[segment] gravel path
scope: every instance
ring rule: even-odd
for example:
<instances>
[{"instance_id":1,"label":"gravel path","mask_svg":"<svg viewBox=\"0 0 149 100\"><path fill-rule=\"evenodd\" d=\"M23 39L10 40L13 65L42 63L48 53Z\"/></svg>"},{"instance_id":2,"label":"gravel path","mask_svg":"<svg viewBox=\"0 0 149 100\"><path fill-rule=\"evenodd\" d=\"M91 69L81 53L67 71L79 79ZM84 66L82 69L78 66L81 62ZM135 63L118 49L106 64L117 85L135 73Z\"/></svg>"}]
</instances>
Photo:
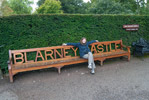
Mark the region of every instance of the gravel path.
<instances>
[{"instance_id":1,"label":"gravel path","mask_svg":"<svg viewBox=\"0 0 149 100\"><path fill-rule=\"evenodd\" d=\"M14 80L15 78L14 83L10 83L8 77L4 78L5 79L0 80L0 100L149 100L149 58L134 58L132 57L129 63L125 58L121 59L117 58L111 59L105 61L103 66L101 67L100 67L98 62L96 62L96 66L97 66L95 75L91 75L89 70L87 68L87 63L68 66L62 68L62 72L59 76L56 69L48 69L22 73L15 75Z\"/></svg>"}]
</instances>

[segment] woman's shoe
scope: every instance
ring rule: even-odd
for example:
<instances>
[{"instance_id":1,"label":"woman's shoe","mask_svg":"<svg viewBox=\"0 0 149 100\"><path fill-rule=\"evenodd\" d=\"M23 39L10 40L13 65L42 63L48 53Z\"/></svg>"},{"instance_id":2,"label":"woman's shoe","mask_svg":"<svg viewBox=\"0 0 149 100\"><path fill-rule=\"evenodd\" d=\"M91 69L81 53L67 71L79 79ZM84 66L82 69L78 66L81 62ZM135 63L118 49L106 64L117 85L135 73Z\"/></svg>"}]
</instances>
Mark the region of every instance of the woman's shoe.
<instances>
[{"instance_id":1,"label":"woman's shoe","mask_svg":"<svg viewBox=\"0 0 149 100\"><path fill-rule=\"evenodd\" d=\"M93 64L92 65L91 74L95 74L95 72Z\"/></svg>"},{"instance_id":2,"label":"woman's shoe","mask_svg":"<svg viewBox=\"0 0 149 100\"><path fill-rule=\"evenodd\" d=\"M95 74L95 71L93 70L91 70L91 74Z\"/></svg>"},{"instance_id":3,"label":"woman's shoe","mask_svg":"<svg viewBox=\"0 0 149 100\"><path fill-rule=\"evenodd\" d=\"M92 69L92 65L90 63L88 66L89 69Z\"/></svg>"}]
</instances>

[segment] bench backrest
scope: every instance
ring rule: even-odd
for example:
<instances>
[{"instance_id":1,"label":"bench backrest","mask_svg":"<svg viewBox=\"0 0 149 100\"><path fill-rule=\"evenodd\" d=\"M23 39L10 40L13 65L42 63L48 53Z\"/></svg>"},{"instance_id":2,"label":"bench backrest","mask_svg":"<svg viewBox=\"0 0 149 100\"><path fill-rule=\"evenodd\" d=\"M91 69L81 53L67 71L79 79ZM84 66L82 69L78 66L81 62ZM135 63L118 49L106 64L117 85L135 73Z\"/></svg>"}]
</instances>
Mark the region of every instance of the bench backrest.
<instances>
[{"instance_id":1,"label":"bench backrest","mask_svg":"<svg viewBox=\"0 0 149 100\"><path fill-rule=\"evenodd\" d=\"M68 59L74 57L79 57L78 50L79 52L78 48L77 48L73 46L54 46L52 47L35 48L19 50L9 50L9 58L11 62L11 64L20 64L34 62L42 61L53 60L64 59ZM117 40L115 41L108 41L92 43L90 47L91 48L91 52L94 54L98 54L108 52L112 52L117 51L122 49L122 40Z\"/></svg>"}]
</instances>

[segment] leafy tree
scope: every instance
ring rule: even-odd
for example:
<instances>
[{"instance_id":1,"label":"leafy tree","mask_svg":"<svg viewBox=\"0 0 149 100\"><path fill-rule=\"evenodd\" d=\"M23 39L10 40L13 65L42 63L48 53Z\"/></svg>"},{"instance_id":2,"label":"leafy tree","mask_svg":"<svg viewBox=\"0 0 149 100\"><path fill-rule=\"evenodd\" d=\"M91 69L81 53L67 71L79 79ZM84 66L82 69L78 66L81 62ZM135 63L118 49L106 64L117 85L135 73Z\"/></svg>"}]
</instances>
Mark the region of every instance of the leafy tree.
<instances>
[{"instance_id":1,"label":"leafy tree","mask_svg":"<svg viewBox=\"0 0 149 100\"><path fill-rule=\"evenodd\" d=\"M62 7L62 11L63 9L64 13L86 13L86 8L88 4L84 3L83 0L60 0ZM39 0L37 3L39 7L43 4L45 0Z\"/></svg>"},{"instance_id":2,"label":"leafy tree","mask_svg":"<svg viewBox=\"0 0 149 100\"><path fill-rule=\"evenodd\" d=\"M37 10L37 12L42 14L55 13L63 13L63 11L61 9L61 2L58 0L47 0L44 2L45 3L41 5Z\"/></svg>"},{"instance_id":3,"label":"leafy tree","mask_svg":"<svg viewBox=\"0 0 149 100\"><path fill-rule=\"evenodd\" d=\"M130 14L132 13L131 10L126 9L126 8L119 3L114 1L108 0L93 0L91 3L91 8L90 6L89 12L95 14L127 14L125 13Z\"/></svg>"},{"instance_id":4,"label":"leafy tree","mask_svg":"<svg viewBox=\"0 0 149 100\"><path fill-rule=\"evenodd\" d=\"M39 0L37 3L37 4L39 7L46 1L44 0Z\"/></svg>"},{"instance_id":5,"label":"leafy tree","mask_svg":"<svg viewBox=\"0 0 149 100\"><path fill-rule=\"evenodd\" d=\"M135 14L148 14L149 12L149 10L147 6L149 4L145 3L145 0L113 0L120 3L126 8L130 10Z\"/></svg>"},{"instance_id":6,"label":"leafy tree","mask_svg":"<svg viewBox=\"0 0 149 100\"><path fill-rule=\"evenodd\" d=\"M88 13L97 14L95 13L100 14L148 14L149 12L149 4L144 2L144 0L89 0L92 2L84 3L83 0L60 0L62 4L62 9L64 12L65 13L79 13L83 14L86 13L90 14ZM44 3L45 0L39 0L38 3L39 7L42 3Z\"/></svg>"},{"instance_id":7,"label":"leafy tree","mask_svg":"<svg viewBox=\"0 0 149 100\"><path fill-rule=\"evenodd\" d=\"M127 9L128 9L135 13L137 9L137 5L136 0L113 0L118 3L119 3Z\"/></svg>"},{"instance_id":8,"label":"leafy tree","mask_svg":"<svg viewBox=\"0 0 149 100\"><path fill-rule=\"evenodd\" d=\"M1 0L0 3L0 16L7 16L11 14L12 14L13 10L8 6L8 4L7 0Z\"/></svg>"},{"instance_id":9,"label":"leafy tree","mask_svg":"<svg viewBox=\"0 0 149 100\"><path fill-rule=\"evenodd\" d=\"M90 13L89 10L90 6L91 8L91 3L89 2L85 3L83 3L82 6L82 10L79 11L83 11L79 13L83 14L89 14Z\"/></svg>"},{"instance_id":10,"label":"leafy tree","mask_svg":"<svg viewBox=\"0 0 149 100\"><path fill-rule=\"evenodd\" d=\"M82 1L84 0L60 0L62 4L62 8L65 14L66 13L84 13L84 9L83 9L85 6L84 2Z\"/></svg>"},{"instance_id":11,"label":"leafy tree","mask_svg":"<svg viewBox=\"0 0 149 100\"><path fill-rule=\"evenodd\" d=\"M30 14L32 10L31 4L33 4L33 1L29 0L9 0L9 6L14 12L12 13L17 14Z\"/></svg>"},{"instance_id":12,"label":"leafy tree","mask_svg":"<svg viewBox=\"0 0 149 100\"><path fill-rule=\"evenodd\" d=\"M149 15L149 2L147 3L144 2L144 0L140 0L139 3L140 5L138 9L138 14L143 15Z\"/></svg>"}]
</instances>

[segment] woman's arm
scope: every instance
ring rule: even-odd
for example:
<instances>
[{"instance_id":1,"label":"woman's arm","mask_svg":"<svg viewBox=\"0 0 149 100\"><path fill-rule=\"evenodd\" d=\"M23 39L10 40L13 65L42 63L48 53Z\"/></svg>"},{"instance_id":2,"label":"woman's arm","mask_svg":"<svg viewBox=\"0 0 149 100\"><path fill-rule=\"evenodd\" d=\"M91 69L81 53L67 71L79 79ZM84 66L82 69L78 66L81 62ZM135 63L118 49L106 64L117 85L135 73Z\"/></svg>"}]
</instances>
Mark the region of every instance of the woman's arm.
<instances>
[{"instance_id":1,"label":"woman's arm","mask_svg":"<svg viewBox=\"0 0 149 100\"><path fill-rule=\"evenodd\" d=\"M67 45L78 46L80 44L78 43L66 43Z\"/></svg>"},{"instance_id":2,"label":"woman's arm","mask_svg":"<svg viewBox=\"0 0 149 100\"><path fill-rule=\"evenodd\" d=\"M65 43L61 44L64 46L68 45L77 46L80 44L78 43Z\"/></svg>"},{"instance_id":3,"label":"woman's arm","mask_svg":"<svg viewBox=\"0 0 149 100\"><path fill-rule=\"evenodd\" d=\"M89 45L93 43L98 42L100 42L98 40L93 40L86 43Z\"/></svg>"}]
</instances>

